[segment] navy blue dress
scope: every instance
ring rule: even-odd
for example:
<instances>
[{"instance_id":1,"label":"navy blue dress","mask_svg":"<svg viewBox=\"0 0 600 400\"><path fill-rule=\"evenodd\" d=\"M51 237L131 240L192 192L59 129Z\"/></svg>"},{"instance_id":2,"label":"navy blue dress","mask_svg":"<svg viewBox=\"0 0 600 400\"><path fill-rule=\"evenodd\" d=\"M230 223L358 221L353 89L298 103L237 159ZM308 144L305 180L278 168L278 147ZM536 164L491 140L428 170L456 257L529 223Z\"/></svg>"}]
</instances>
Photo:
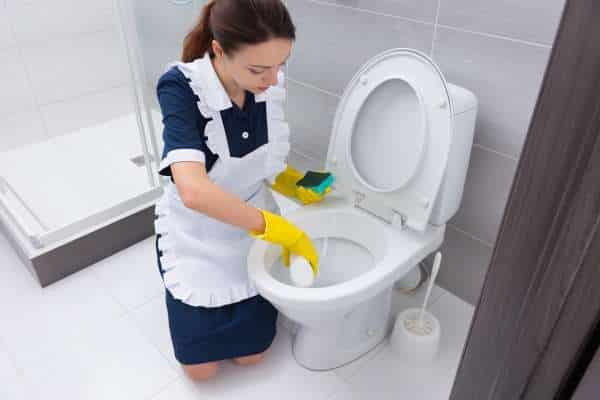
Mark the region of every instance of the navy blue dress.
<instances>
[{"instance_id":1,"label":"navy blue dress","mask_svg":"<svg viewBox=\"0 0 600 400\"><path fill-rule=\"evenodd\" d=\"M165 293L171 339L177 360L184 365L203 363L250 355L263 352L270 346L276 334L276 322L278 313L274 306L261 296L257 295L239 302L219 307L192 306L177 299L166 288ZM203 152L207 171L213 166L218 157L207 148L204 128L208 120L202 116L196 105L198 98L192 91L187 79L177 67L172 67L160 78L157 88L157 94L163 117L164 130L163 135L164 144L163 159L172 149L195 149ZM253 93L247 92L244 106L240 109L234 102L232 107L221 112L231 155L241 157L251 152L268 141L265 102L255 102ZM162 269L157 234L156 239L156 248L158 268L162 276ZM244 131L256 132L251 139L240 139ZM172 177L170 167L168 166L159 171L162 175Z\"/></svg>"}]
</instances>

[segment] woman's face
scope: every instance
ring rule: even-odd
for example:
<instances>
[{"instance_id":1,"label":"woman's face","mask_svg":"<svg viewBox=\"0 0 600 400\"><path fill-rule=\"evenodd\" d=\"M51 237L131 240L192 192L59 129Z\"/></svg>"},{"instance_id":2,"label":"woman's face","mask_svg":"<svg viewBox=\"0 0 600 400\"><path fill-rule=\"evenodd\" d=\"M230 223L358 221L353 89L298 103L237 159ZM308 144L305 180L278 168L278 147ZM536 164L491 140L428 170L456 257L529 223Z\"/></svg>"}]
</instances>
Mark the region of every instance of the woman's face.
<instances>
[{"instance_id":1,"label":"woman's face","mask_svg":"<svg viewBox=\"0 0 600 400\"><path fill-rule=\"evenodd\" d=\"M231 79L241 88L256 94L262 93L270 87L277 84L277 74L279 70L286 62L291 52L292 41L287 39L271 39L260 44L243 46L239 49L229 56L223 53L217 42L213 42L213 49L216 55L221 57L223 62L223 66Z\"/></svg>"}]
</instances>

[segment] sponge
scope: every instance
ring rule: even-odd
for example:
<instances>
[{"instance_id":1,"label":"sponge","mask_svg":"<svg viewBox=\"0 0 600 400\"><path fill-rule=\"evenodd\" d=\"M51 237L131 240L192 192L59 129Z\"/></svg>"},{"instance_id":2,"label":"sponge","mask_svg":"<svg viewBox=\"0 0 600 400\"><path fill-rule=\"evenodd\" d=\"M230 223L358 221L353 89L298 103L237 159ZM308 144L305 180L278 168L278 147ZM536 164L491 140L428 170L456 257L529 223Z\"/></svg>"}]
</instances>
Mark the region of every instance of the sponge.
<instances>
[{"instance_id":1,"label":"sponge","mask_svg":"<svg viewBox=\"0 0 600 400\"><path fill-rule=\"evenodd\" d=\"M334 179L332 174L328 172L323 172L307 171L305 175L301 179L296 182L296 186L305 187L303 188L309 189L319 194L323 194L332 184Z\"/></svg>"}]
</instances>

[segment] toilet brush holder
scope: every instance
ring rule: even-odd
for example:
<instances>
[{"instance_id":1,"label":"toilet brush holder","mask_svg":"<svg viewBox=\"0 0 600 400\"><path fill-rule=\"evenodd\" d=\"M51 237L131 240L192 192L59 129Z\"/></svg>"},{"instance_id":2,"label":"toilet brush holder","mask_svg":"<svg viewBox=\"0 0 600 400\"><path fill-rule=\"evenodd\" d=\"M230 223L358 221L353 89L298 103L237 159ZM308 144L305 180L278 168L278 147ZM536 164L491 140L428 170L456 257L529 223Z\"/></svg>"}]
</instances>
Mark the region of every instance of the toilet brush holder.
<instances>
[{"instance_id":1,"label":"toilet brush holder","mask_svg":"<svg viewBox=\"0 0 600 400\"><path fill-rule=\"evenodd\" d=\"M393 329L390 338L390 344L394 353L412 363L421 364L429 362L436 358L439 348L441 330L439 320L431 313L425 310L422 323L423 324L419 324L419 315L421 310L418 308L409 308L399 313L395 321Z\"/></svg>"}]
</instances>

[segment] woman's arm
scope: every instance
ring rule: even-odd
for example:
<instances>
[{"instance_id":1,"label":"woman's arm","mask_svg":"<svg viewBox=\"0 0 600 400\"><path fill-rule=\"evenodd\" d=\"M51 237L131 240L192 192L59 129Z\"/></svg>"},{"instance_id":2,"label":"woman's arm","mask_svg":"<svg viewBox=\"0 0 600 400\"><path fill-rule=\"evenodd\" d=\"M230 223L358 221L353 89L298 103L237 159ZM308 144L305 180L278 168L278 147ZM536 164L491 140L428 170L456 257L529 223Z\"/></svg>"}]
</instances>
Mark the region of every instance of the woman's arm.
<instances>
[{"instance_id":1,"label":"woman's arm","mask_svg":"<svg viewBox=\"0 0 600 400\"><path fill-rule=\"evenodd\" d=\"M171 165L172 175L179 194L185 206L228 224L233 225L251 231L261 233L265 231L265 223L262 213L256 208L216 185L208 177L204 164L200 162L176 162Z\"/></svg>"}]
</instances>

